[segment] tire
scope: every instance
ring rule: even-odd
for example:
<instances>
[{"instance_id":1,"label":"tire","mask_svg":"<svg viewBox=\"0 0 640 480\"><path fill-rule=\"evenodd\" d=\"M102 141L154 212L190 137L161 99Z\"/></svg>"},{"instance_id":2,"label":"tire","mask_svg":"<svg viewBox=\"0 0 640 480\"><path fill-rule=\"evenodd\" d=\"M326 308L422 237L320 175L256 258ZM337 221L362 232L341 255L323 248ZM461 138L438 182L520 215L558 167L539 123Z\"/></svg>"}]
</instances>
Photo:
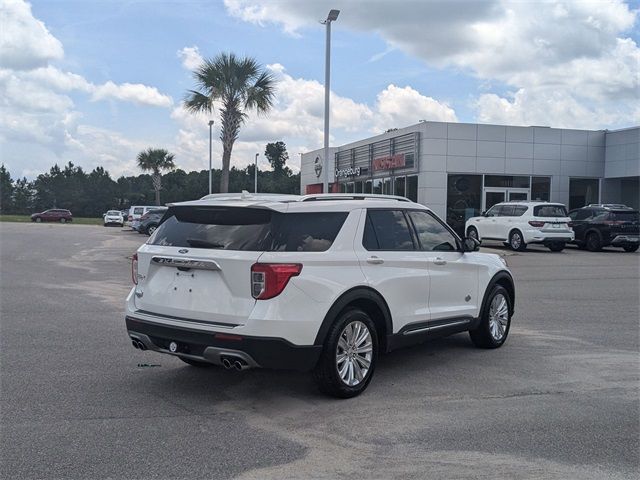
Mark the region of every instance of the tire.
<instances>
[{"instance_id":1,"label":"tire","mask_svg":"<svg viewBox=\"0 0 640 480\"><path fill-rule=\"evenodd\" d=\"M467 230L467 237L470 237L480 241L477 229L474 227L469 227Z\"/></svg>"},{"instance_id":2,"label":"tire","mask_svg":"<svg viewBox=\"0 0 640 480\"><path fill-rule=\"evenodd\" d=\"M602 250L602 243L599 234L595 232L590 232L586 237L586 247L588 251L595 252Z\"/></svg>"},{"instance_id":3,"label":"tire","mask_svg":"<svg viewBox=\"0 0 640 480\"><path fill-rule=\"evenodd\" d=\"M42 219L39 217L38 216L35 220L35 222L40 223L42 222Z\"/></svg>"},{"instance_id":4,"label":"tire","mask_svg":"<svg viewBox=\"0 0 640 480\"><path fill-rule=\"evenodd\" d=\"M547 245L550 251L554 252L558 252L562 251L565 247L565 242L554 242Z\"/></svg>"},{"instance_id":5,"label":"tire","mask_svg":"<svg viewBox=\"0 0 640 480\"><path fill-rule=\"evenodd\" d=\"M154 233L158 226L155 224L151 224L147 227L146 232L146 234L150 236L151 235Z\"/></svg>"},{"instance_id":6,"label":"tire","mask_svg":"<svg viewBox=\"0 0 640 480\"><path fill-rule=\"evenodd\" d=\"M509 236L509 245L512 250L517 251L524 251L526 248L526 244L523 239L522 234L519 230L513 230Z\"/></svg>"},{"instance_id":7,"label":"tire","mask_svg":"<svg viewBox=\"0 0 640 480\"><path fill-rule=\"evenodd\" d=\"M377 361L378 347L378 339L375 325L369 316L363 311L356 308L344 310L328 331L320 358L313 372L314 379L320 391L328 395L340 398L349 398L357 396L366 389L373 375ZM350 338L355 342L362 337L359 350L365 350L359 354L355 351L345 350L354 348ZM340 364L344 370L343 377L339 373ZM361 372L363 378L358 381L357 372ZM363 327L367 329L367 334L362 329ZM365 367L368 361L369 367ZM337 358L342 357L341 361Z\"/></svg>"},{"instance_id":8,"label":"tire","mask_svg":"<svg viewBox=\"0 0 640 480\"><path fill-rule=\"evenodd\" d=\"M61 222L62 224L66 223L66 219L65 218L61 218L60 220L60 224Z\"/></svg>"},{"instance_id":9,"label":"tire","mask_svg":"<svg viewBox=\"0 0 640 480\"><path fill-rule=\"evenodd\" d=\"M204 368L213 367L214 365L208 362L206 362L195 360L188 358L184 358L179 356L178 358L187 364L191 365L192 366L200 368Z\"/></svg>"},{"instance_id":10,"label":"tire","mask_svg":"<svg viewBox=\"0 0 640 480\"><path fill-rule=\"evenodd\" d=\"M512 308L510 298L506 289L499 285L495 285L487 297L482 313L480 323L475 329L469 331L470 338L476 347L483 348L497 348L503 345L507 338L510 329ZM499 316L502 320L496 317L492 312L503 313ZM506 313L503 311L506 307ZM504 305L501 300L504 300Z\"/></svg>"},{"instance_id":11,"label":"tire","mask_svg":"<svg viewBox=\"0 0 640 480\"><path fill-rule=\"evenodd\" d=\"M624 245L623 248L625 252L635 252L638 250L639 246L640 245Z\"/></svg>"}]
</instances>

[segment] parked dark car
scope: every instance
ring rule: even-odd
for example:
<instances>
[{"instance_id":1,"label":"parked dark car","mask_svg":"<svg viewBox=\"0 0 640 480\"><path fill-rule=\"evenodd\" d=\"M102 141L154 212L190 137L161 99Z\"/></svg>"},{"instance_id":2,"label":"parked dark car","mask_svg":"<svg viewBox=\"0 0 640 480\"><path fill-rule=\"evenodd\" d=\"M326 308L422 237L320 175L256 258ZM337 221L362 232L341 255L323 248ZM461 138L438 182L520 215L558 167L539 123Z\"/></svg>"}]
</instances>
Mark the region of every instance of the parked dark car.
<instances>
[{"instance_id":1,"label":"parked dark car","mask_svg":"<svg viewBox=\"0 0 640 480\"><path fill-rule=\"evenodd\" d=\"M50 209L39 213L35 213L31 215L31 220L34 222L58 222L62 223L71 222L73 219L72 215L70 211L65 209Z\"/></svg>"},{"instance_id":2,"label":"parked dark car","mask_svg":"<svg viewBox=\"0 0 640 480\"><path fill-rule=\"evenodd\" d=\"M142 234L151 235L155 231L159 224L167 209L165 206L164 208L160 208L149 211L140 217L139 223L137 227L137 231Z\"/></svg>"},{"instance_id":3,"label":"parked dark car","mask_svg":"<svg viewBox=\"0 0 640 480\"><path fill-rule=\"evenodd\" d=\"M571 225L575 233L575 242L579 248L585 248L590 251L598 251L607 246L620 247L629 252L638 251L640 231L639 212L627 206L614 204L597 204L570 211Z\"/></svg>"}]
</instances>

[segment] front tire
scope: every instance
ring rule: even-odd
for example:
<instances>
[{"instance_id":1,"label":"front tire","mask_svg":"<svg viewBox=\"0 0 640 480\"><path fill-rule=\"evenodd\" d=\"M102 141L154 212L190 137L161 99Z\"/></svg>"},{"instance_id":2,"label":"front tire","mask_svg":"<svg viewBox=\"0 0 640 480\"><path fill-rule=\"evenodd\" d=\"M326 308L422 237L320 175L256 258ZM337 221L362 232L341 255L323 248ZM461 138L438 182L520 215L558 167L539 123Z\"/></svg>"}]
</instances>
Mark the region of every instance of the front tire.
<instances>
[{"instance_id":1,"label":"front tire","mask_svg":"<svg viewBox=\"0 0 640 480\"><path fill-rule=\"evenodd\" d=\"M39 217L38 216L35 220L36 223L41 223L42 221L43 220Z\"/></svg>"},{"instance_id":2,"label":"front tire","mask_svg":"<svg viewBox=\"0 0 640 480\"><path fill-rule=\"evenodd\" d=\"M157 225L153 224L149 225L146 231L146 234L150 236L151 235L154 233L157 228Z\"/></svg>"},{"instance_id":3,"label":"front tire","mask_svg":"<svg viewBox=\"0 0 640 480\"><path fill-rule=\"evenodd\" d=\"M358 395L366 389L373 375L377 361L378 347L378 340L375 325L367 313L359 309L354 308L347 310L340 315L330 329L325 340L322 353L313 373L315 381L322 392L329 395L340 398L350 398Z\"/></svg>"},{"instance_id":4,"label":"front tire","mask_svg":"<svg viewBox=\"0 0 640 480\"><path fill-rule=\"evenodd\" d=\"M639 245L624 245L623 248L625 252L634 252L638 250L639 249Z\"/></svg>"},{"instance_id":5,"label":"front tire","mask_svg":"<svg viewBox=\"0 0 640 480\"><path fill-rule=\"evenodd\" d=\"M519 230L513 230L509 236L509 245L513 251L524 251L526 248L526 244L524 241L522 234Z\"/></svg>"},{"instance_id":6,"label":"front tire","mask_svg":"<svg viewBox=\"0 0 640 480\"><path fill-rule=\"evenodd\" d=\"M587 235L586 240L586 247L588 251L595 252L602 250L602 244L599 236L597 232L592 232Z\"/></svg>"},{"instance_id":7,"label":"front tire","mask_svg":"<svg viewBox=\"0 0 640 480\"><path fill-rule=\"evenodd\" d=\"M495 285L488 296L484 307L479 325L473 330L469 331L470 337L475 346L482 348L497 348L503 345L508 335L510 327L512 307L510 298L506 289L499 285Z\"/></svg>"},{"instance_id":8,"label":"front tire","mask_svg":"<svg viewBox=\"0 0 640 480\"><path fill-rule=\"evenodd\" d=\"M480 241L477 229L474 227L469 227L467 230L467 236L476 240Z\"/></svg>"},{"instance_id":9,"label":"front tire","mask_svg":"<svg viewBox=\"0 0 640 480\"><path fill-rule=\"evenodd\" d=\"M558 252L562 251L565 247L565 242L553 242L548 245L549 250L553 252Z\"/></svg>"}]
</instances>

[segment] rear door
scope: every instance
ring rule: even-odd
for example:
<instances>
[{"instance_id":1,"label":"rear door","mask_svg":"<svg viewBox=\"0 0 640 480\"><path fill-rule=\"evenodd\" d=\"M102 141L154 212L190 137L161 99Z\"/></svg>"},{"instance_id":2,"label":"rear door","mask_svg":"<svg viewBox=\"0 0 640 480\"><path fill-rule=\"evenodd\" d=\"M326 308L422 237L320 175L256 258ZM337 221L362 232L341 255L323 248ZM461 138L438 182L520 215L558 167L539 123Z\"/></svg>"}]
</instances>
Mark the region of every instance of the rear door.
<instances>
[{"instance_id":1,"label":"rear door","mask_svg":"<svg viewBox=\"0 0 640 480\"><path fill-rule=\"evenodd\" d=\"M417 242L412 233L408 218L402 209L368 209L363 219L365 224L361 226L362 234L361 241L356 240L354 247L367 283L381 294L389 307L393 321L393 329L396 333L404 326L412 323L427 322L430 317L428 309L429 288L428 261L417 248Z\"/></svg>"},{"instance_id":2,"label":"rear door","mask_svg":"<svg viewBox=\"0 0 640 480\"><path fill-rule=\"evenodd\" d=\"M272 211L266 209L223 207L174 207L150 240L150 244L144 246L138 251L140 280L136 290L135 304L137 309L147 312L198 321L238 325L243 323L252 311L256 300L251 296L250 279L251 267L260 257L264 243L269 235Z\"/></svg>"},{"instance_id":3,"label":"rear door","mask_svg":"<svg viewBox=\"0 0 640 480\"><path fill-rule=\"evenodd\" d=\"M543 222L541 229L542 232L556 233L571 232L570 219L564 205L558 204L546 204L542 205L533 206L533 221Z\"/></svg>"},{"instance_id":4,"label":"rear door","mask_svg":"<svg viewBox=\"0 0 640 480\"><path fill-rule=\"evenodd\" d=\"M621 236L626 236L628 241L633 242L637 242L640 228L639 221L639 212L630 210L616 210L609 213L607 221L610 227L612 237Z\"/></svg>"}]
</instances>

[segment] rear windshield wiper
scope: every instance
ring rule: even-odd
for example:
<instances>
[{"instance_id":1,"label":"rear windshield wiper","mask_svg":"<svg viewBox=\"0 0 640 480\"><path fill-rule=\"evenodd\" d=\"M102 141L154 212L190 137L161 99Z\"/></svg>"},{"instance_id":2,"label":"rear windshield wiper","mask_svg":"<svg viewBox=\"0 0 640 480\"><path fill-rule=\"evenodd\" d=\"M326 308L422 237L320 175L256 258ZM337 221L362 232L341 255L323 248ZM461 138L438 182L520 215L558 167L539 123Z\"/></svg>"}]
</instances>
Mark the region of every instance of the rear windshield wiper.
<instances>
[{"instance_id":1,"label":"rear windshield wiper","mask_svg":"<svg viewBox=\"0 0 640 480\"><path fill-rule=\"evenodd\" d=\"M187 238L186 241L191 247L198 248L202 248L221 249L225 248L225 245L220 243L210 242L205 240L193 238Z\"/></svg>"}]
</instances>

